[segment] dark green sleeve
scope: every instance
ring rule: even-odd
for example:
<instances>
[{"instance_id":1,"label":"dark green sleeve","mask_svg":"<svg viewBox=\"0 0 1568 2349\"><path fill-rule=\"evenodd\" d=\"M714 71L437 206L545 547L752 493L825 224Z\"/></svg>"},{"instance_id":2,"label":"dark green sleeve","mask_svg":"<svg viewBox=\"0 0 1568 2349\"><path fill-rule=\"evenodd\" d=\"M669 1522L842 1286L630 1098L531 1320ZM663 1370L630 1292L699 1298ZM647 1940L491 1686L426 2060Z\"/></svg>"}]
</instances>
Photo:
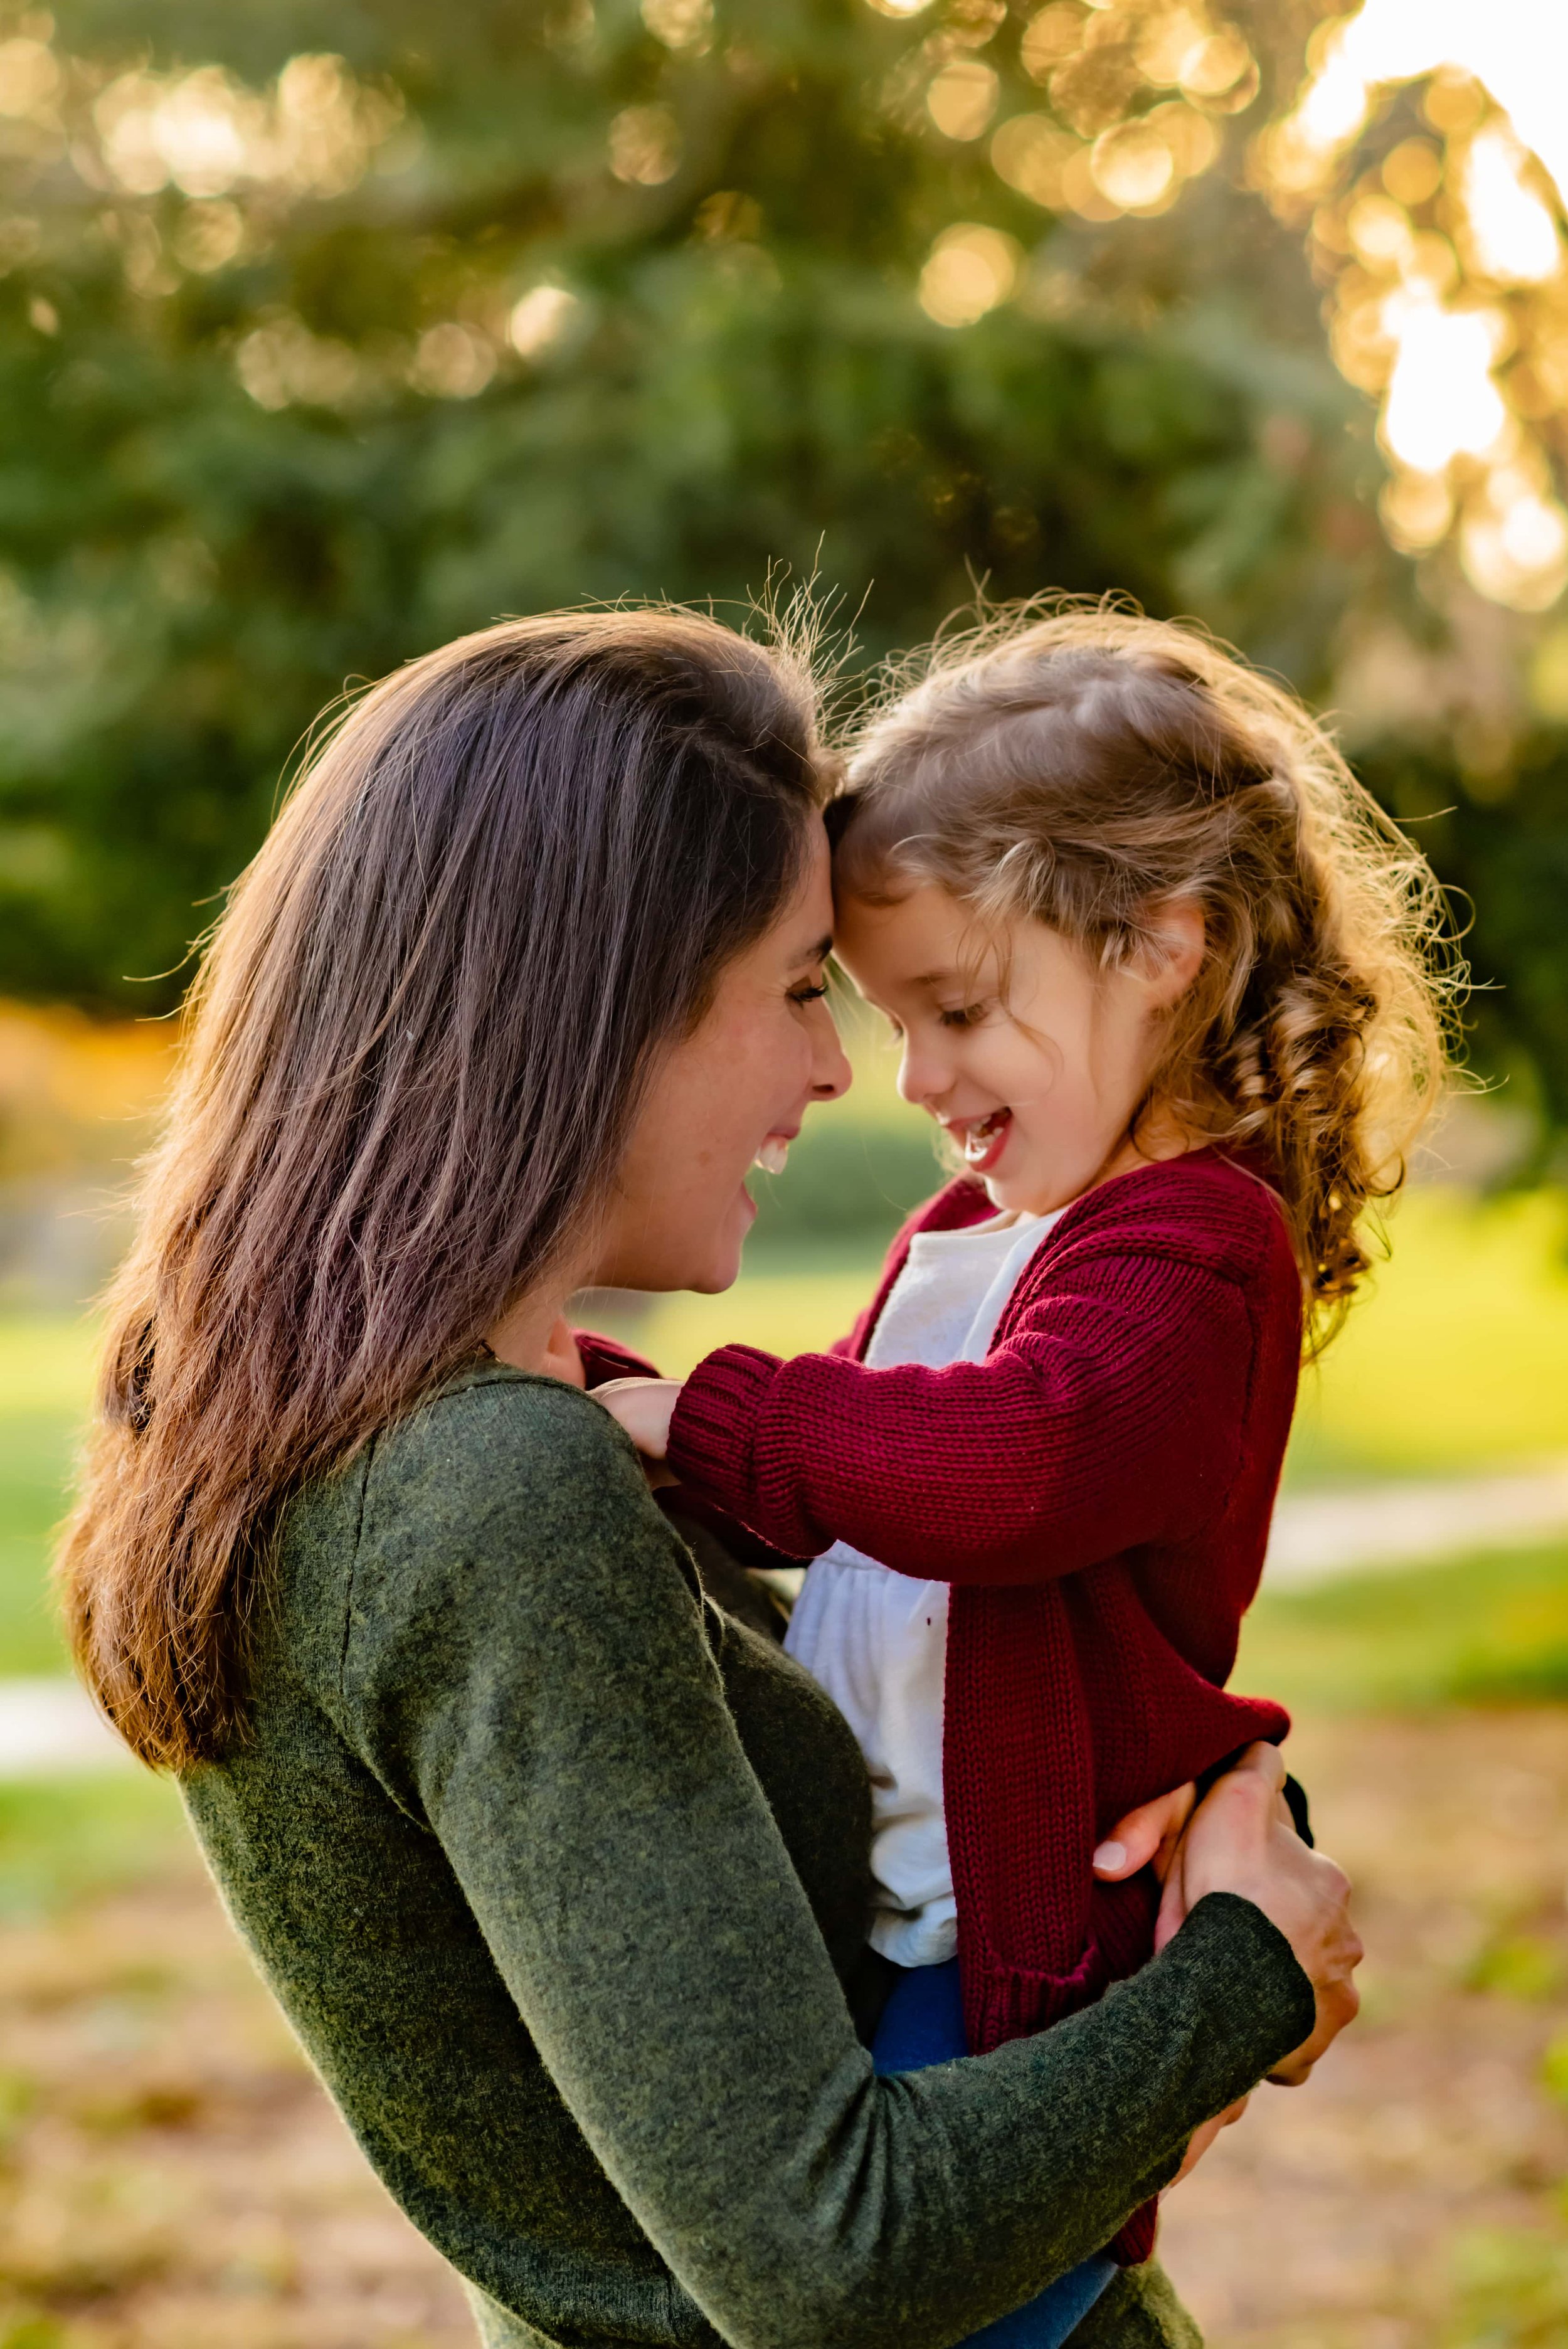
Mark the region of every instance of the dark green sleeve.
<instances>
[{"instance_id":1,"label":"dark green sleeve","mask_svg":"<svg viewBox=\"0 0 1568 2349\"><path fill-rule=\"evenodd\" d=\"M937 2349L1022 2302L1099 2244L1173 2172L1191 2129L1248 2088L1312 2028L1313 1996L1284 1939L1250 1903L1211 1898L1144 1973L1052 2033L914 2076L874 2078L798 1879L727 1713L678 1541L649 1503L631 1446L594 1404L568 1389L532 1382L485 1385L434 1407L428 1440L385 1446L368 1477L341 1689L346 1726L383 1783L437 1834L544 2062L615 2189L717 2330L738 2349Z\"/></svg>"}]
</instances>

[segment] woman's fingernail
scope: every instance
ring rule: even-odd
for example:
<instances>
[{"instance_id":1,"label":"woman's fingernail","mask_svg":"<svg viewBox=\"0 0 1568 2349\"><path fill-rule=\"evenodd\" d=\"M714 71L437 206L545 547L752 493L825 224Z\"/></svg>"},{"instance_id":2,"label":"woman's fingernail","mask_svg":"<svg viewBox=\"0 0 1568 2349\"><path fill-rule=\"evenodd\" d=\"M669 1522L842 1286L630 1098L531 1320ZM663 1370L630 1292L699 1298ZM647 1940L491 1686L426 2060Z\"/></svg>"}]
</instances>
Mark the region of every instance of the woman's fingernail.
<instances>
[{"instance_id":1,"label":"woman's fingernail","mask_svg":"<svg viewBox=\"0 0 1568 2349\"><path fill-rule=\"evenodd\" d=\"M1124 1865L1127 1857L1126 1847L1121 1842L1113 1839L1101 1843L1092 1854L1092 1865L1096 1869L1107 1872L1116 1870Z\"/></svg>"}]
</instances>

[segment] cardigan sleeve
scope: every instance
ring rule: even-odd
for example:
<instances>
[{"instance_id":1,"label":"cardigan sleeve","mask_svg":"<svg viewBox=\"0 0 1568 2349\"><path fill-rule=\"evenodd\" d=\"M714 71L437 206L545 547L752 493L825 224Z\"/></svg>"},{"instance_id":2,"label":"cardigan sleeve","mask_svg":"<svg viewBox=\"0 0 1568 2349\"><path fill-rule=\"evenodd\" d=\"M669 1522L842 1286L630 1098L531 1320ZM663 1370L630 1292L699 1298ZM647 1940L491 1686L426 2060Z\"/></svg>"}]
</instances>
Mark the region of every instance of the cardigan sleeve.
<instances>
[{"instance_id":1,"label":"cardigan sleeve","mask_svg":"<svg viewBox=\"0 0 1568 2349\"><path fill-rule=\"evenodd\" d=\"M593 1331L575 1328L573 1331L583 1365L587 1391L613 1380L626 1377L657 1377L661 1374L651 1361L616 1339Z\"/></svg>"},{"instance_id":2,"label":"cardigan sleeve","mask_svg":"<svg viewBox=\"0 0 1568 2349\"><path fill-rule=\"evenodd\" d=\"M773 1816L739 1742L682 1547L648 1502L631 1445L573 1391L530 1386L526 1416L504 1382L480 1389L431 1432L431 1474L366 1499L403 1567L379 1569L361 1546L345 1681L351 1731L375 1774L437 1837L544 2064L618 2195L719 2334L739 2349L936 2349L1022 2302L1101 2243L1173 2172L1191 2130L1255 2082L1312 2029L1313 1992L1283 1938L1251 1902L1212 1895L1139 1977L1055 2030L916 2076L876 2078Z\"/></svg>"},{"instance_id":3,"label":"cardigan sleeve","mask_svg":"<svg viewBox=\"0 0 1568 2349\"><path fill-rule=\"evenodd\" d=\"M705 1359L683 1390L673 1414L668 1458L678 1476L779 1549L813 1557L841 1538L897 1571L958 1583L1020 1583L1068 1573L1140 1544L1182 1538L1218 1507L1238 1460L1255 1339L1245 1288L1223 1272L1170 1254L1078 1252L1020 1312L1007 1337L982 1363L877 1368L822 1354L780 1360L748 1346L728 1346Z\"/></svg>"}]
</instances>

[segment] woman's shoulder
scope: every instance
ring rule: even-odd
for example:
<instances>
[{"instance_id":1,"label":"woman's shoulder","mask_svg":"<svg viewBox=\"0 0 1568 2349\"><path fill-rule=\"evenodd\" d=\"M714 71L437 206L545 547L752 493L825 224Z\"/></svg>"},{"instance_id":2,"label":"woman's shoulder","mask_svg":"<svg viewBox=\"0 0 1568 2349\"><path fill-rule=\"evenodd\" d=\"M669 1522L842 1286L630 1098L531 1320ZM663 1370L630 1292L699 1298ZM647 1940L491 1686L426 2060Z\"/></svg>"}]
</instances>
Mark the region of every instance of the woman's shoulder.
<instances>
[{"instance_id":1,"label":"woman's shoulder","mask_svg":"<svg viewBox=\"0 0 1568 2349\"><path fill-rule=\"evenodd\" d=\"M487 1360L461 1370L377 1437L367 1484L367 1499L377 1502L395 1496L401 1514L465 1515L470 1522L496 1515L550 1532L565 1517L580 1522L590 1506L594 1515L645 1513L651 1504L634 1446L607 1412L582 1391L552 1379Z\"/></svg>"},{"instance_id":2,"label":"woman's shoulder","mask_svg":"<svg viewBox=\"0 0 1568 2349\"><path fill-rule=\"evenodd\" d=\"M377 1438L366 1460L353 1524L339 1522L337 1543L347 1607L344 1689L422 1687L428 1693L464 1679L488 1653L543 1656L581 1641L585 1616L624 1618L632 1643L676 1609L687 1639L697 1619L691 1615L692 1574L678 1539L653 1502L634 1448L604 1411L574 1387L486 1362L449 1381Z\"/></svg>"},{"instance_id":3,"label":"woman's shoulder","mask_svg":"<svg viewBox=\"0 0 1568 2349\"><path fill-rule=\"evenodd\" d=\"M332 1610L353 1584L362 1592L399 1582L418 1592L455 1578L468 1587L491 1570L505 1579L530 1559L537 1565L594 1547L624 1551L642 1538L669 1539L630 1443L607 1413L573 1387L489 1361L465 1368L384 1429L346 1465L306 1486L291 1503L281 1527L284 1584L307 1611Z\"/></svg>"}]
</instances>

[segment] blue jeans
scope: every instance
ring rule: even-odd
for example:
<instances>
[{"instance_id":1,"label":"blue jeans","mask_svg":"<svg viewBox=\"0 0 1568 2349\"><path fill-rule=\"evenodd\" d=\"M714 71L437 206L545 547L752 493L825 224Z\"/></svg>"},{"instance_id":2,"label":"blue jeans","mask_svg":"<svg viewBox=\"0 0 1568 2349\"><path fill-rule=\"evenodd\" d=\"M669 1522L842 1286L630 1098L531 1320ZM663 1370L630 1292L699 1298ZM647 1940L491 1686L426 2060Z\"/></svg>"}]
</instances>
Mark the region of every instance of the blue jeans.
<instances>
[{"instance_id":1,"label":"blue jeans","mask_svg":"<svg viewBox=\"0 0 1568 2349\"><path fill-rule=\"evenodd\" d=\"M876 2030L872 2049L875 2071L882 2075L915 2071L966 2054L957 1959L940 1965L899 1970ZM961 2349L1060 2349L1116 2275L1116 2265L1102 2253L1082 2262L1030 2302L968 2337Z\"/></svg>"}]
</instances>

